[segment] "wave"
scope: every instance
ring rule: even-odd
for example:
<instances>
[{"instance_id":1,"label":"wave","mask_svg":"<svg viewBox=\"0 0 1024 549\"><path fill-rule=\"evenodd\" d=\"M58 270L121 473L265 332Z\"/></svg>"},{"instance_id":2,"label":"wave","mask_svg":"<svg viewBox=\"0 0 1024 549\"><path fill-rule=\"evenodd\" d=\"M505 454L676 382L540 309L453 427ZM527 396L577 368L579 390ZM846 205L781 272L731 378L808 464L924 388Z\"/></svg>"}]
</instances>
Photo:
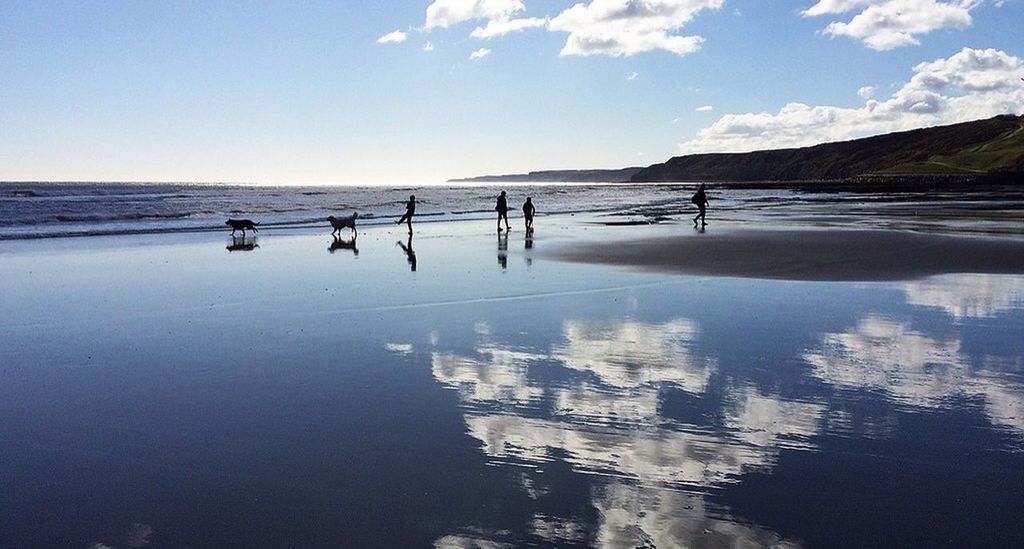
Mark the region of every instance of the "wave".
<instances>
[{"instance_id":1,"label":"wave","mask_svg":"<svg viewBox=\"0 0 1024 549\"><path fill-rule=\"evenodd\" d=\"M178 219L190 217L194 214L187 212L170 212L168 213L137 213L115 214L60 214L52 216L53 220L66 223L100 222L115 221L130 221L150 219Z\"/></svg>"},{"instance_id":2,"label":"wave","mask_svg":"<svg viewBox=\"0 0 1024 549\"><path fill-rule=\"evenodd\" d=\"M409 194L417 194L419 207L416 218L423 222L490 218L494 213L492 206L498 187L364 187L313 188L168 184L105 184L0 182L0 239L206 231L223 230L223 219L230 217L251 218L265 226L283 229L323 225L328 215L358 211L362 225L389 223L401 214ZM666 193L670 186L631 187L596 185L557 186L534 186L527 194L512 190L513 195L530 194L544 215L606 212L654 208L681 200L678 193Z\"/></svg>"},{"instance_id":3,"label":"wave","mask_svg":"<svg viewBox=\"0 0 1024 549\"><path fill-rule=\"evenodd\" d=\"M8 197L19 198L31 198L43 196L43 195L36 191L31 189L15 189L7 192L6 194Z\"/></svg>"}]
</instances>

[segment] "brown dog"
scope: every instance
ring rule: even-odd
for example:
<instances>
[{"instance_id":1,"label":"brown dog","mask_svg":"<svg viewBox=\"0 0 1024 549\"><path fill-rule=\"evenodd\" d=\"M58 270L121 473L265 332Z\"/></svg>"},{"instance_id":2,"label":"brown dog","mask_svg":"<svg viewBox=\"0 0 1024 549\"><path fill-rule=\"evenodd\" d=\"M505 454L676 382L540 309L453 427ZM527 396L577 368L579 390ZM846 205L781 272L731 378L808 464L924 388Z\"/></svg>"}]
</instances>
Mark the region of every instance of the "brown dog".
<instances>
[{"instance_id":1,"label":"brown dog","mask_svg":"<svg viewBox=\"0 0 1024 549\"><path fill-rule=\"evenodd\" d=\"M255 232L259 232L256 227L258 224L248 219L230 219L229 217L225 224L233 229L231 233L233 236L236 230L241 230L244 238L245 230L249 229Z\"/></svg>"}]
</instances>

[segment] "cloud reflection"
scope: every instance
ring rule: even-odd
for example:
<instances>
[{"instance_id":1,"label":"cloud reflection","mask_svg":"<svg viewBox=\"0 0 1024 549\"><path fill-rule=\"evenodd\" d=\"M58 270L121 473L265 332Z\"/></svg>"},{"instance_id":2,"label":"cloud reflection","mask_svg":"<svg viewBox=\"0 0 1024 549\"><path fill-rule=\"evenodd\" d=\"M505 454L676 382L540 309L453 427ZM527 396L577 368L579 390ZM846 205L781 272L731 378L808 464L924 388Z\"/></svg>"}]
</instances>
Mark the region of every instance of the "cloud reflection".
<instances>
[{"instance_id":1,"label":"cloud reflection","mask_svg":"<svg viewBox=\"0 0 1024 549\"><path fill-rule=\"evenodd\" d=\"M600 516L596 540L598 546L613 548L658 547L759 547L785 548L797 547L796 543L784 540L776 533L766 529L737 522L710 508L702 495L692 494L669 490L648 489L618 482L613 482L595 489L593 500Z\"/></svg>"},{"instance_id":2,"label":"cloud reflection","mask_svg":"<svg viewBox=\"0 0 1024 549\"><path fill-rule=\"evenodd\" d=\"M689 348L699 332L695 324L685 318L662 324L646 324L634 321L616 322L587 322L568 320L564 323L565 343L556 348L552 356L571 369L595 374L602 383L615 388L631 388L654 383L671 383L689 392L699 393L704 391L714 367L713 360L694 358Z\"/></svg>"},{"instance_id":3,"label":"cloud reflection","mask_svg":"<svg viewBox=\"0 0 1024 549\"><path fill-rule=\"evenodd\" d=\"M1020 308L1024 303L1024 277L1013 275L999 275L975 273L945 275L907 283L903 286L908 304L917 306L938 308L943 310L956 319L993 317L998 313Z\"/></svg>"},{"instance_id":4,"label":"cloud reflection","mask_svg":"<svg viewBox=\"0 0 1024 549\"><path fill-rule=\"evenodd\" d=\"M819 431L826 409L819 403L783 400L746 386L734 387L721 403L720 424L694 425L662 415L660 393L676 389L703 399L717 368L715 360L694 350L701 333L696 323L683 318L665 323L564 321L562 338L548 350L507 349L491 342L490 330L476 330L481 342L472 357L438 351L433 354L433 374L439 382L458 391L469 435L480 441L482 451L494 462L538 466L555 461L567 463L575 470L604 480L594 483L593 504L601 516L595 543L605 547L634 547L654 540L660 546L701 545L790 545L770 531L735 523L727 517L715 519L706 516L703 497L697 492L736 481L743 473L772 467L781 448L814 449L810 438ZM584 527L569 520L537 514L529 526L533 536L549 543L591 543ZM530 380L530 368L562 368L569 378L545 376L543 382ZM529 494L544 491L524 472L524 490ZM445 536L446 544L463 537Z\"/></svg>"},{"instance_id":5,"label":"cloud reflection","mask_svg":"<svg viewBox=\"0 0 1024 549\"><path fill-rule=\"evenodd\" d=\"M1020 433L1024 433L1024 386L1013 377L994 370L971 369L968 357L962 353L960 339L932 337L910 328L909 324L874 316L867 316L848 332L823 334L819 347L804 354L804 359L812 365L815 376L833 385L875 391L908 405L932 408L945 408L953 406L953 397L983 397L985 404L985 413L994 424L1010 427Z\"/></svg>"}]
</instances>

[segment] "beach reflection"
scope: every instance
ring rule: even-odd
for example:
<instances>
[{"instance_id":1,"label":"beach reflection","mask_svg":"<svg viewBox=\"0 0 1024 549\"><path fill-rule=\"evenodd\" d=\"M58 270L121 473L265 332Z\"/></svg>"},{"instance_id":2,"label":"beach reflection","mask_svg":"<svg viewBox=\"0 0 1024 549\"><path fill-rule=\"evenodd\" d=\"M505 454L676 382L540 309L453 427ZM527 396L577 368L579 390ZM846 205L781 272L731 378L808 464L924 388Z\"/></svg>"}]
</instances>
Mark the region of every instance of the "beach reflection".
<instances>
[{"instance_id":1,"label":"beach reflection","mask_svg":"<svg viewBox=\"0 0 1024 549\"><path fill-rule=\"evenodd\" d=\"M1013 369L999 368L1002 358L988 356L975 366L963 351L961 340L954 335L938 336L927 335L911 327L909 323L870 315L845 332L823 334L818 347L805 353L804 358L812 367L815 376L835 386L880 394L905 405L936 409L947 409L957 406L956 402L981 397L986 415L993 424L1009 428L1020 434L1024 433L1024 383L1019 375L1014 375Z\"/></svg>"},{"instance_id":2,"label":"beach reflection","mask_svg":"<svg viewBox=\"0 0 1024 549\"><path fill-rule=\"evenodd\" d=\"M662 414L662 392L675 391L703 398L716 369L716 360L697 351L700 327L688 318L661 323L564 320L561 336L546 349L513 349L496 344L488 331L478 331L478 345L472 357L441 351L433 352L434 379L458 392L467 430L494 464L527 466L527 471L537 471L556 460L594 478L591 504L600 514L599 524L584 527L565 517L534 516L530 534L551 543L595 541L603 547L633 547L653 541L658 546L690 545L697 540L723 546L784 543L774 532L733 522L724 508L710 512L704 500L706 490L736 482L744 472L771 469L781 449L815 450L812 437L820 431L826 408L821 403L786 400L743 384L731 388L718 401L717 420L697 424L680 421ZM461 543L496 543L507 540L453 533L438 540L437 546L457 547ZM532 497L544 491L542 474L523 473L523 490ZM561 382L538 381L534 370L559 370Z\"/></svg>"},{"instance_id":3,"label":"beach reflection","mask_svg":"<svg viewBox=\"0 0 1024 549\"><path fill-rule=\"evenodd\" d=\"M964 273L932 277L921 281L910 282L904 285L907 303L915 306L940 308L956 319L992 317L999 313L1019 308L1024 304L1024 277L1013 275L998 275L978 273Z\"/></svg>"}]
</instances>

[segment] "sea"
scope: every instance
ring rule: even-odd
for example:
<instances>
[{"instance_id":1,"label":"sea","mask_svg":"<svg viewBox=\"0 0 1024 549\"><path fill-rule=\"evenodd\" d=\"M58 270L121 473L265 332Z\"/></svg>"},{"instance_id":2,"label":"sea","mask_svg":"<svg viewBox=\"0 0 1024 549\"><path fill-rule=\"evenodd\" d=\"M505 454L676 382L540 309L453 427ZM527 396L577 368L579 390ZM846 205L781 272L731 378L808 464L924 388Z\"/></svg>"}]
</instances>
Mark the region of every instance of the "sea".
<instances>
[{"instance_id":1,"label":"sea","mask_svg":"<svg viewBox=\"0 0 1024 549\"><path fill-rule=\"evenodd\" d=\"M326 216L359 213L361 225L386 224L399 217L410 194L417 195L417 223L477 219L493 216L495 199L500 190L508 190L513 215L527 196L532 197L539 216L592 214L598 224L637 224L661 222L694 210L689 200L696 183L649 184L603 183L518 183L501 186L468 184L391 187L383 186L294 186L158 183L108 183L0 182L0 240L173 232L223 231L226 218L251 218L263 227L283 230L326 226ZM925 193L877 192L816 192L812 190L715 188L710 187L711 219L792 224L862 226L993 233L1021 233L1024 210L1024 189L1013 187L966 194L950 191Z\"/></svg>"}]
</instances>

